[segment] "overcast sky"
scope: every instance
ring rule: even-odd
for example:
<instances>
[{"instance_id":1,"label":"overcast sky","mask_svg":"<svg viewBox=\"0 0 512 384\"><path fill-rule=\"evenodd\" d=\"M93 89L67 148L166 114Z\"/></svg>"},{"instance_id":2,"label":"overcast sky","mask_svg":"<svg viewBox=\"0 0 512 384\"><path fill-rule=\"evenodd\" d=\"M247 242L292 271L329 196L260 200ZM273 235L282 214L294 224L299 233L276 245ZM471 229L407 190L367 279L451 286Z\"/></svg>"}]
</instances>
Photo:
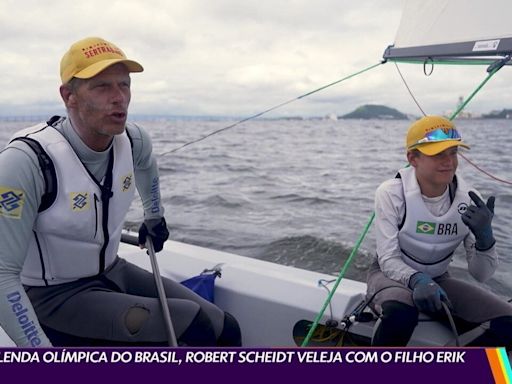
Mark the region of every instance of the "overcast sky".
<instances>
[{"instance_id":1,"label":"overcast sky","mask_svg":"<svg viewBox=\"0 0 512 384\"><path fill-rule=\"evenodd\" d=\"M143 73L132 75L132 102L130 112L140 114L244 116L256 113L310 91L379 62L386 46L393 43L400 17L403 0L144 0L101 1L91 0L81 2L49 0L0 0L0 37L2 45L0 64L0 115L43 115L62 112L62 105L58 92L60 58L73 42L87 36L99 36L111 41L123 49L128 56L140 62L146 68ZM388 63L348 81L293 103L272 113L269 117L298 115L305 116L347 113L361 104L385 104L407 113L420 113L407 92L393 64ZM411 88L427 113L439 113L455 107L459 96L467 96L485 76L485 67L471 68L437 67L429 78L424 75L422 66L401 64L401 68ZM468 109L474 112L483 112L512 106L509 90L512 68L505 68L486 87Z\"/></svg>"}]
</instances>

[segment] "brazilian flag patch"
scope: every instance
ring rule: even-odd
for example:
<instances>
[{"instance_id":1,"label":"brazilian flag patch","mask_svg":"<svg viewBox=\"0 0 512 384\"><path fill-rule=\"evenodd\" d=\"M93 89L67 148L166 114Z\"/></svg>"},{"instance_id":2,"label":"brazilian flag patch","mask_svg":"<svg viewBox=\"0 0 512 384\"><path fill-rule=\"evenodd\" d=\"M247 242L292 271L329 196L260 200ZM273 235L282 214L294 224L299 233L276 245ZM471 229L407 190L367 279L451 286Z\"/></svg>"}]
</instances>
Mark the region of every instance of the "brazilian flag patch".
<instances>
[{"instance_id":1,"label":"brazilian flag patch","mask_svg":"<svg viewBox=\"0 0 512 384\"><path fill-rule=\"evenodd\" d=\"M416 229L416 233L418 233L430 235L434 235L435 233L436 224L431 222L418 221L417 224Z\"/></svg>"}]
</instances>

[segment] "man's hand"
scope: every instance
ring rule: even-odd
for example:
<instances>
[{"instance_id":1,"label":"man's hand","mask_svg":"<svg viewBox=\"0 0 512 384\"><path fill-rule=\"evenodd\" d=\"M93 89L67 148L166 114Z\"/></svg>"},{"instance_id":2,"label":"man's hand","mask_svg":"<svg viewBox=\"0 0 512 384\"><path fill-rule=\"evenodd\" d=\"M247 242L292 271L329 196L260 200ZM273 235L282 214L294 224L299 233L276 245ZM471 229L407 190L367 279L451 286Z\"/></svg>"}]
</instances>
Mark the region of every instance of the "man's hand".
<instances>
[{"instance_id":1,"label":"man's hand","mask_svg":"<svg viewBox=\"0 0 512 384\"><path fill-rule=\"evenodd\" d=\"M169 233L165 219L163 217L160 219L153 219L145 220L139 229L138 243L141 248L145 248L146 239L148 235L151 237L153 244L155 252L162 251L164 242L168 239Z\"/></svg>"},{"instance_id":2,"label":"man's hand","mask_svg":"<svg viewBox=\"0 0 512 384\"><path fill-rule=\"evenodd\" d=\"M462 215L462 221L467 225L474 235L476 240L476 246L477 250L484 251L490 249L495 243L491 224L494 214L494 208L495 196L490 196L486 203L483 202L477 194L470 190L469 195L471 199L475 204L468 207L468 209Z\"/></svg>"},{"instance_id":3,"label":"man's hand","mask_svg":"<svg viewBox=\"0 0 512 384\"><path fill-rule=\"evenodd\" d=\"M435 282L434 282L430 276L422 272L418 272L410 277L409 286L413 291L413 300L418 310L428 313L434 313L440 311L442 308L442 301L446 302L449 307L451 307L447 296L444 290Z\"/></svg>"}]
</instances>

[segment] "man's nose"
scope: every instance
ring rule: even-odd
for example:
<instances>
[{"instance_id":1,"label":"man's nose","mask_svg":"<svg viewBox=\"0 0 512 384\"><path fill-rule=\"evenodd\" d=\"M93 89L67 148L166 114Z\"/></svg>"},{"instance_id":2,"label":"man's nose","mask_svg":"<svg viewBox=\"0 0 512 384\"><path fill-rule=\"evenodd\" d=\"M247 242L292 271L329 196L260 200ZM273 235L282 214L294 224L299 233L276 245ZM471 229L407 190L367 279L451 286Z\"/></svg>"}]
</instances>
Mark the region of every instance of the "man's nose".
<instances>
[{"instance_id":1,"label":"man's nose","mask_svg":"<svg viewBox=\"0 0 512 384\"><path fill-rule=\"evenodd\" d=\"M111 98L113 102L117 103L121 103L125 102L129 99L129 95L122 86L118 85L115 85L112 89L112 93Z\"/></svg>"}]
</instances>

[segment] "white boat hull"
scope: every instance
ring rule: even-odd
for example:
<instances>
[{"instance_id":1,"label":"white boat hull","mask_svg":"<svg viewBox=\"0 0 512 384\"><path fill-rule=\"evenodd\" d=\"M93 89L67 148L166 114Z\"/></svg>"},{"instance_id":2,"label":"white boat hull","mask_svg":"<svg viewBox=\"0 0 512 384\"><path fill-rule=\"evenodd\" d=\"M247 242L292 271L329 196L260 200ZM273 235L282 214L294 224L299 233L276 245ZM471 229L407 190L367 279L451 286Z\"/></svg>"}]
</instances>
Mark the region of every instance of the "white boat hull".
<instances>
[{"instance_id":1,"label":"white boat hull","mask_svg":"<svg viewBox=\"0 0 512 384\"><path fill-rule=\"evenodd\" d=\"M304 334L294 336L294 328L299 330L298 323L313 322L328 297L328 291L318 283L323 280L333 280L333 276L282 265L178 242L174 241L167 241L163 250L157 254L157 258L161 274L177 281L182 281L214 267L220 265L222 277L215 280L215 303L224 310L235 316L241 328L244 347L294 347L301 344ZM320 323L325 324L328 320L335 319L338 323L354 310L364 299L367 286L363 283L344 278L332 298L331 304L325 311ZM435 322L421 320L409 344L421 346L432 346L453 345L453 336L449 329ZM146 252L133 245L121 243L119 250L119 256L151 272L151 264ZM350 327L349 331L367 341L371 339L374 321L366 323L355 323ZM0 346L14 345L0 327ZM308 345L323 345L314 340Z\"/></svg>"},{"instance_id":2,"label":"white boat hull","mask_svg":"<svg viewBox=\"0 0 512 384\"><path fill-rule=\"evenodd\" d=\"M161 274L181 282L221 263L222 277L215 280L215 303L223 309L235 316L241 327L244 346L296 346L293 336L293 328L299 320L314 320L329 293L317 283L322 279L333 280L332 276L280 265L273 263L172 241L168 241L164 250L157 255ZM354 308L363 300L365 289L364 284L350 280L346 280L341 283L337 294L333 296L332 305L334 318L341 319L346 312ZM120 250L120 255L146 269L151 270L149 258L145 253L133 246L123 244ZM322 322L328 320L330 314L325 315Z\"/></svg>"}]
</instances>

